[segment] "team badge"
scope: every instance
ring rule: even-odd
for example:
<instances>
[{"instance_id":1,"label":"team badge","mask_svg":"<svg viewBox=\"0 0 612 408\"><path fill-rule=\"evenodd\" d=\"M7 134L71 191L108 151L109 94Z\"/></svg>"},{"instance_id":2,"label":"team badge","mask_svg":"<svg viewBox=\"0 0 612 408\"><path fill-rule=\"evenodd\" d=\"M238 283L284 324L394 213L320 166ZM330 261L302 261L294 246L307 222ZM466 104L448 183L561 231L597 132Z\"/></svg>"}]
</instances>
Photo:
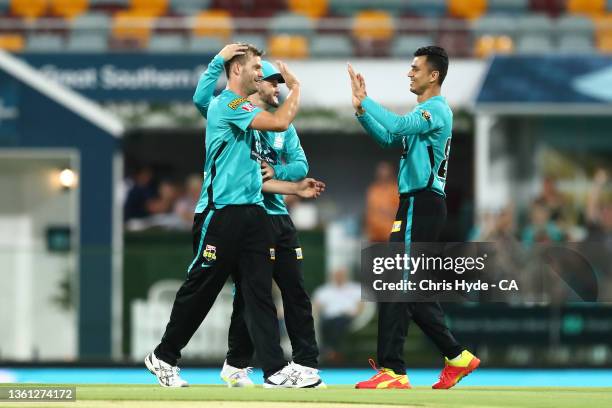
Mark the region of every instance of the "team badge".
<instances>
[{"instance_id":1,"label":"team badge","mask_svg":"<svg viewBox=\"0 0 612 408\"><path fill-rule=\"evenodd\" d=\"M212 245L206 245L203 255L204 259L205 259L210 262L216 260L216 247Z\"/></svg>"},{"instance_id":2,"label":"team badge","mask_svg":"<svg viewBox=\"0 0 612 408\"><path fill-rule=\"evenodd\" d=\"M233 100L227 105L232 109L235 110L243 103L249 101L245 98L237 98Z\"/></svg>"},{"instance_id":3,"label":"team badge","mask_svg":"<svg viewBox=\"0 0 612 408\"><path fill-rule=\"evenodd\" d=\"M271 248L269 249L270 253L270 258L271 260L275 260L275 249L273 248Z\"/></svg>"},{"instance_id":4,"label":"team badge","mask_svg":"<svg viewBox=\"0 0 612 408\"><path fill-rule=\"evenodd\" d=\"M302 248L300 247L296 248L295 249L296 255L296 259L300 260L303 259L303 255Z\"/></svg>"},{"instance_id":5,"label":"team badge","mask_svg":"<svg viewBox=\"0 0 612 408\"><path fill-rule=\"evenodd\" d=\"M421 114L424 119L428 121L432 120L431 119L431 114L426 110L422 110Z\"/></svg>"},{"instance_id":6,"label":"team badge","mask_svg":"<svg viewBox=\"0 0 612 408\"><path fill-rule=\"evenodd\" d=\"M400 220L396 221L394 221L393 226L391 231L392 233L396 232L400 232L401 228L402 221Z\"/></svg>"},{"instance_id":7,"label":"team badge","mask_svg":"<svg viewBox=\"0 0 612 408\"><path fill-rule=\"evenodd\" d=\"M255 106L253 105L249 102L242 106L241 109L248 112L253 112L255 110Z\"/></svg>"}]
</instances>

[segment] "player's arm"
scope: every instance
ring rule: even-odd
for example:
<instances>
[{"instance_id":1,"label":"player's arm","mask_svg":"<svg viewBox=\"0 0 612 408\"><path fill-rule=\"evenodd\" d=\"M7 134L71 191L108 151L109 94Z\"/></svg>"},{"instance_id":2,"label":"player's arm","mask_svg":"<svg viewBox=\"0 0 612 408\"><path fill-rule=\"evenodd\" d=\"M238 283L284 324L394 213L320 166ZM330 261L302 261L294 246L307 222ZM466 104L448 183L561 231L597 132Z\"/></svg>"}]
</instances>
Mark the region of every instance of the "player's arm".
<instances>
[{"instance_id":1,"label":"player's arm","mask_svg":"<svg viewBox=\"0 0 612 408\"><path fill-rule=\"evenodd\" d=\"M291 125L285 134L285 143L283 151L283 156L285 160L285 164L279 164L274 166L275 178L279 180L296 181L303 179L307 174L309 169L307 159L294 126Z\"/></svg>"},{"instance_id":2,"label":"player's arm","mask_svg":"<svg viewBox=\"0 0 612 408\"><path fill-rule=\"evenodd\" d=\"M229 44L222 49L210 62L205 72L201 75L195 92L193 96L193 102L204 117L206 118L209 104L213 98L214 92L218 79L223 71L224 67L224 63L235 56L244 54L246 46L238 44Z\"/></svg>"},{"instance_id":3,"label":"player's arm","mask_svg":"<svg viewBox=\"0 0 612 408\"><path fill-rule=\"evenodd\" d=\"M383 128L393 134L408 135L421 134L433 129L434 125L430 113L423 110L419 110L403 115L399 115L386 109L369 97L367 96L361 100L361 104L366 113L373 117Z\"/></svg>"},{"instance_id":4,"label":"player's arm","mask_svg":"<svg viewBox=\"0 0 612 408\"><path fill-rule=\"evenodd\" d=\"M360 124L373 139L381 146L385 148L395 146L401 145L402 141L402 136L393 134L386 129L365 111L361 114L357 113L357 117Z\"/></svg>"},{"instance_id":5,"label":"player's arm","mask_svg":"<svg viewBox=\"0 0 612 408\"><path fill-rule=\"evenodd\" d=\"M282 75L289 90L289 94L283 104L273 113L262 111L257 114L251 123L250 127L257 130L268 131L275 131L279 132L287 130L293 121L299 109L300 89L299 81L283 62L277 61L281 75Z\"/></svg>"},{"instance_id":6,"label":"player's arm","mask_svg":"<svg viewBox=\"0 0 612 408\"><path fill-rule=\"evenodd\" d=\"M262 191L266 193L282 194L287 195L297 195L303 198L317 198L325 189L325 184L312 178L307 178L297 182L292 182L272 179L263 183Z\"/></svg>"}]
</instances>

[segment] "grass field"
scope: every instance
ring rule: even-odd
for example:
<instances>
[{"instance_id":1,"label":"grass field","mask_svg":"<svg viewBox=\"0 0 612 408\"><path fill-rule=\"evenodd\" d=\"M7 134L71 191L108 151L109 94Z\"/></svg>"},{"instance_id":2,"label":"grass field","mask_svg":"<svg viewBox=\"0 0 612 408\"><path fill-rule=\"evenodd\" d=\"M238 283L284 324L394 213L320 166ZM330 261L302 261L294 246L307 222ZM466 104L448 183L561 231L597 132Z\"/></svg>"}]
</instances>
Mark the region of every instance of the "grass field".
<instances>
[{"instance_id":1,"label":"grass field","mask_svg":"<svg viewBox=\"0 0 612 408\"><path fill-rule=\"evenodd\" d=\"M339 408L352 407L356 408L393 406L424 407L552 407L556 408L585 406L589 408L612 407L612 388L554 388L526 387L520 388L490 387L460 387L450 390L435 390L420 387L410 390L356 390L349 386L334 386L327 389L310 389L296 390L278 389L270 390L261 388L247 389L228 389L222 386L211 386L197 385L181 389L168 389L153 385L77 385L77 402L31 403L24 402L12 403L0 403L0 406L11 406L24 408L28 406L41 407L45 406L90 407L165 407L172 408L196 406L201 407L232 408L238 407L253 408L321 408L326 407ZM10 384L2 384L0 387L10 387Z\"/></svg>"}]
</instances>

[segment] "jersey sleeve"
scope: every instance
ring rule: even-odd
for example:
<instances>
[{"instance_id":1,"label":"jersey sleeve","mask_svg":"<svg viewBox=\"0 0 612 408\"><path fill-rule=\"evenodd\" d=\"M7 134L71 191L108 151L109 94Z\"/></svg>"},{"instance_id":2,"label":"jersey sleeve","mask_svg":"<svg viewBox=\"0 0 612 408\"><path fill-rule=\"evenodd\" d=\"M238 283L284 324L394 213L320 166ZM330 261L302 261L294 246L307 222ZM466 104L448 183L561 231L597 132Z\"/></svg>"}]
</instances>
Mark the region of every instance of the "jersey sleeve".
<instances>
[{"instance_id":1,"label":"jersey sleeve","mask_svg":"<svg viewBox=\"0 0 612 408\"><path fill-rule=\"evenodd\" d=\"M205 118L207 117L208 107L213 97L213 96L217 81L223 70L224 60L220 55L216 55L209 64L205 72L201 75L195 92L193 96L193 102L200 112Z\"/></svg>"},{"instance_id":2,"label":"jersey sleeve","mask_svg":"<svg viewBox=\"0 0 612 408\"><path fill-rule=\"evenodd\" d=\"M282 156L286 163L274 166L275 178L288 181L297 181L302 179L308 174L308 163L303 149L301 146L299 138L293 125L291 125L285 133L285 141Z\"/></svg>"},{"instance_id":3,"label":"jersey sleeve","mask_svg":"<svg viewBox=\"0 0 612 408\"><path fill-rule=\"evenodd\" d=\"M225 106L222 107L223 111L223 116L225 121L236 126L245 132L255 117L262 111L260 108L252 104L247 98L238 97L228 102L224 102Z\"/></svg>"},{"instance_id":4,"label":"jersey sleeve","mask_svg":"<svg viewBox=\"0 0 612 408\"><path fill-rule=\"evenodd\" d=\"M362 105L366 112L370 115L387 130L393 134L406 135L422 134L436 129L440 127L441 119L437 113L432 113L433 104L424 104L416 110L405 115L398 115L386 109L369 97L367 97L362 101Z\"/></svg>"},{"instance_id":5,"label":"jersey sleeve","mask_svg":"<svg viewBox=\"0 0 612 408\"><path fill-rule=\"evenodd\" d=\"M402 141L402 136L393 134L386 129L379 123L369 114L367 112L357 117L359 122L364 129L380 146L384 147L388 147L400 145Z\"/></svg>"}]
</instances>

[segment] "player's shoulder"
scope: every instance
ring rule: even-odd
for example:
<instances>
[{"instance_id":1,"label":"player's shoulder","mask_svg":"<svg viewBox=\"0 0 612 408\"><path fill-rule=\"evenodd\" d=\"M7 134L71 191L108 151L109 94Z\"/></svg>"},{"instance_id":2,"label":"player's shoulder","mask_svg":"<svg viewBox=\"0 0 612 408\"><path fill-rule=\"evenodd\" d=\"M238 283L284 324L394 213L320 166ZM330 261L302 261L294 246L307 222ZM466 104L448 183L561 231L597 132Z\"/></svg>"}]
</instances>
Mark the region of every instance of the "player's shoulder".
<instances>
[{"instance_id":1,"label":"player's shoulder","mask_svg":"<svg viewBox=\"0 0 612 408\"><path fill-rule=\"evenodd\" d=\"M445 119L452 119L452 112L448 103L444 97L440 96L436 96L418 105L418 108L422 116L427 120L431 120L432 118L436 121L440 120L445 121Z\"/></svg>"},{"instance_id":2,"label":"player's shoulder","mask_svg":"<svg viewBox=\"0 0 612 408\"><path fill-rule=\"evenodd\" d=\"M253 111L257 108L246 98L242 97L227 89L217 96L218 101L217 103L219 108L223 110L225 114L230 114L240 112L240 110L247 111Z\"/></svg>"}]
</instances>

